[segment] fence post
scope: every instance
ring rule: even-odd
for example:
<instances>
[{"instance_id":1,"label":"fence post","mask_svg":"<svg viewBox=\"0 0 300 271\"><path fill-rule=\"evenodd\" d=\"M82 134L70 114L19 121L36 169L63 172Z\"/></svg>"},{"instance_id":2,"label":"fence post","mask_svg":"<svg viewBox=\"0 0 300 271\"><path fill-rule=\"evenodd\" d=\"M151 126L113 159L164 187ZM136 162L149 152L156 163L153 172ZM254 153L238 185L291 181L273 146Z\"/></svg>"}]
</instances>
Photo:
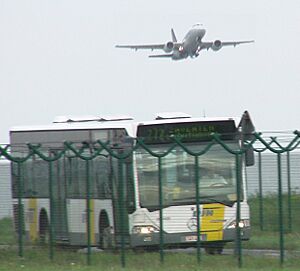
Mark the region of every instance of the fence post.
<instances>
[{"instance_id":1,"label":"fence post","mask_svg":"<svg viewBox=\"0 0 300 271\"><path fill-rule=\"evenodd\" d=\"M160 157L158 157L158 172L159 190L159 206L160 212L159 210L160 216L160 262L163 263L164 263L164 237L163 230L164 232L163 225L163 197L162 178L162 158Z\"/></svg>"},{"instance_id":2,"label":"fence post","mask_svg":"<svg viewBox=\"0 0 300 271\"><path fill-rule=\"evenodd\" d=\"M281 174L282 176L281 167L281 155L279 152L277 155L278 179L278 199L279 217L278 215L279 220L278 223L279 221L280 240L280 264L282 265L284 261L284 245L283 226L283 217L282 198L282 181Z\"/></svg>"},{"instance_id":3,"label":"fence post","mask_svg":"<svg viewBox=\"0 0 300 271\"><path fill-rule=\"evenodd\" d=\"M19 257L23 257L23 238L24 228L23 230L24 222L24 211L22 197L23 199L23 177L21 165L21 162L17 162L18 178L18 249Z\"/></svg>"},{"instance_id":4,"label":"fence post","mask_svg":"<svg viewBox=\"0 0 300 271\"><path fill-rule=\"evenodd\" d=\"M49 233L49 256L50 260L53 260L54 257L53 244L54 230L53 232L54 218L54 212L53 203L54 205L53 198L53 162L51 161L50 160L48 165L49 175L49 196L50 214Z\"/></svg>"},{"instance_id":5,"label":"fence post","mask_svg":"<svg viewBox=\"0 0 300 271\"><path fill-rule=\"evenodd\" d=\"M236 161L236 186L237 200L236 219L236 249L238 260L238 266L239 268L242 267L242 257L241 238L240 222L241 216L241 208L240 204L241 196L241 191L240 164L240 155L238 154L235 155Z\"/></svg>"},{"instance_id":6,"label":"fence post","mask_svg":"<svg viewBox=\"0 0 300 271\"><path fill-rule=\"evenodd\" d=\"M124 184L125 184L124 180L123 165L123 160L122 158L118 158L119 178L119 186L118 184L119 190L119 194L120 198L119 201L120 221L121 244L121 264L122 268L125 268L126 263L125 254L125 232L124 228L125 226L124 219L125 215L124 213L125 208L124 203L125 205L124 194Z\"/></svg>"},{"instance_id":7,"label":"fence post","mask_svg":"<svg viewBox=\"0 0 300 271\"><path fill-rule=\"evenodd\" d=\"M290 163L290 151L287 151L287 177L288 195L288 228L290 233L292 230L292 214L291 197L291 180Z\"/></svg>"},{"instance_id":8,"label":"fence post","mask_svg":"<svg viewBox=\"0 0 300 271\"><path fill-rule=\"evenodd\" d=\"M91 219L90 200L90 169L89 160L84 161L86 162L86 220L87 238L87 264L90 265L91 263Z\"/></svg>"},{"instance_id":9,"label":"fence post","mask_svg":"<svg viewBox=\"0 0 300 271\"><path fill-rule=\"evenodd\" d=\"M195 176L196 200L197 224L197 260L199 264L201 260L201 238L200 229L201 231L200 224L200 205L199 207L200 201L199 182L199 156L195 156Z\"/></svg>"},{"instance_id":10,"label":"fence post","mask_svg":"<svg viewBox=\"0 0 300 271\"><path fill-rule=\"evenodd\" d=\"M263 231L264 229L264 224L263 207L263 198L262 181L262 165L261 152L259 152L258 155L258 168L259 186L259 218L260 230Z\"/></svg>"}]
</instances>

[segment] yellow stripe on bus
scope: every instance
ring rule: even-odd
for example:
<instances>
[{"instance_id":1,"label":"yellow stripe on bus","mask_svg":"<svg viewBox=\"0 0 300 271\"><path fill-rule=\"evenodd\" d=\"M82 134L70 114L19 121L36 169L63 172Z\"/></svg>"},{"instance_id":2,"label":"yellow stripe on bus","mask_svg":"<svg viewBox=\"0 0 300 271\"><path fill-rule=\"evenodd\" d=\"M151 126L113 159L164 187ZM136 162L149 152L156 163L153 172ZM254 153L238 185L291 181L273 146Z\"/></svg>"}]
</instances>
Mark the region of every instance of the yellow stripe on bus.
<instances>
[{"instance_id":1,"label":"yellow stripe on bus","mask_svg":"<svg viewBox=\"0 0 300 271\"><path fill-rule=\"evenodd\" d=\"M204 204L202 209L201 216L201 232L206 234L206 240L209 241L213 241L222 240L223 238L223 228L224 216L225 206L221 204L216 203L214 204Z\"/></svg>"},{"instance_id":2,"label":"yellow stripe on bus","mask_svg":"<svg viewBox=\"0 0 300 271\"><path fill-rule=\"evenodd\" d=\"M95 245L95 222L94 205L94 200L92 199L90 199L90 204L89 202L90 208L90 229L91 243Z\"/></svg>"},{"instance_id":3,"label":"yellow stripe on bus","mask_svg":"<svg viewBox=\"0 0 300 271\"><path fill-rule=\"evenodd\" d=\"M37 205L37 199L35 198L30 198L28 204L28 208L26 216L26 219L29 224L29 237L31 241L36 241L38 238L38 227L37 223L38 217L37 212L38 214Z\"/></svg>"}]
</instances>

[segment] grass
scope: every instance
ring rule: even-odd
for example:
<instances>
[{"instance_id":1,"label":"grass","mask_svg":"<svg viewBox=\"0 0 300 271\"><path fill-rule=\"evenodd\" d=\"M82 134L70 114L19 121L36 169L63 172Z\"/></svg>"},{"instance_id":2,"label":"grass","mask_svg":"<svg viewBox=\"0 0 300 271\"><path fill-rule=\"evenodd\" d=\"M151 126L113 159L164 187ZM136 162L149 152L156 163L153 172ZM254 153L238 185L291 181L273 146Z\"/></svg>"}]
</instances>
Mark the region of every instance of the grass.
<instances>
[{"instance_id":1,"label":"grass","mask_svg":"<svg viewBox=\"0 0 300 271\"><path fill-rule=\"evenodd\" d=\"M159 253L142 253L136 254L130 251L126 253L126 268L122 269L121 267L119 254L105 253L92 254L90 267L86 263L86 255L72 251L56 249L54 256L54 260L50 261L48 257L48 250L45 248L32 248L25 251L24 258L20 258L16 256L16 250L8 249L0 252L0 270L11 271L11 270L46 271L85 270L100 270L104 271L115 270L130 270L161 271L205 270L210 271L211 270L219 271L239 270L237 260L234 256L228 255L218 255L210 256L202 255L200 264L197 263L196 254L176 253L166 253L164 264L160 263ZM278 259L270 257L251 257L243 256L243 270L299 270L299 266L298 259L295 258L287 260L281 269Z\"/></svg>"},{"instance_id":2,"label":"grass","mask_svg":"<svg viewBox=\"0 0 300 271\"><path fill-rule=\"evenodd\" d=\"M262 199L263 207L262 211L263 213L263 222L260 221L260 214L259 199L255 197L249 199L250 210L251 214L251 226L252 230L251 239L245 243L245 247L249 248L266 249L279 249L280 245L279 209L278 206L278 196L270 195ZM289 220L288 195L283 195L282 199L283 221L282 228L284 235L284 248L287 250L300 250L300 218L299 214L300 208L300 195L293 194L290 199L291 209L291 221Z\"/></svg>"},{"instance_id":3,"label":"grass","mask_svg":"<svg viewBox=\"0 0 300 271\"><path fill-rule=\"evenodd\" d=\"M200 270L217 270L215 271L239 270L237 258L231 255L218 255L208 256L201 253L201 263L198 264L195 252L189 253L174 253L166 252L164 265L160 263L160 257L159 253L134 253L130 251L126 251L126 268L121 268L120 254L116 253L96 253L91 255L91 265L87 266L87 255L73 251L69 249L63 250L59 248L55 248L53 261L49 260L49 252L47 247L42 247L24 248L24 258L17 257L18 253L17 242L13 231L12 220L7 218L0 220L0 270L10 271L14 270L43 271L87 270L91 271L96 270L132 270L159 271ZM264 212L264 220L263 231L260 230L259 212L259 202L257 198L253 198L249 200L251 215L252 235L250 240L242 243L243 249L279 249L278 204L278 199L273 196L263 198ZM300 218L299 214L300 206L300 195L293 195L291 199L292 211L292 232L289 231L287 205L287 196L283 196L284 223L283 227L284 231L284 250L300 251ZM285 257L283 268L280 267L279 261L279 257L263 256L256 257L244 255L242 258L243 266L242 270L300 270L300 265L298 257Z\"/></svg>"},{"instance_id":4,"label":"grass","mask_svg":"<svg viewBox=\"0 0 300 271\"><path fill-rule=\"evenodd\" d=\"M0 245L14 245L16 244L16 240L13 227L12 219L10 218L4 218L0 220Z\"/></svg>"},{"instance_id":5,"label":"grass","mask_svg":"<svg viewBox=\"0 0 300 271\"><path fill-rule=\"evenodd\" d=\"M294 194L291 195L290 200L291 208L289 208L288 200L288 197L285 193L282 197L282 201L283 227L285 232L288 232L290 226L295 229L299 229L300 223L300 217L298 214L300 210L300 195ZM262 198L263 226L262 224L264 230L273 231L279 231L279 210L278 197L275 195L270 195ZM261 222L259 217L260 211L259 197L253 197L248 200L250 206L251 214L251 226L258 230L261 226ZM291 214L291 223L289 223L289 209Z\"/></svg>"}]
</instances>

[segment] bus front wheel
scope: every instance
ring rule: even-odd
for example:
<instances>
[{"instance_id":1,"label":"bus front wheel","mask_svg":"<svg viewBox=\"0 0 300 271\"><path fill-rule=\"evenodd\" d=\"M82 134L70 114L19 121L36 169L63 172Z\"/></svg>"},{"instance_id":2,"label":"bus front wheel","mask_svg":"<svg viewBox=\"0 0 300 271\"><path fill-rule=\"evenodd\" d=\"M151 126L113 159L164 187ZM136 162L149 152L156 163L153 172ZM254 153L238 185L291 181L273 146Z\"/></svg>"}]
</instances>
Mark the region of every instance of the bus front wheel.
<instances>
[{"instance_id":1,"label":"bus front wheel","mask_svg":"<svg viewBox=\"0 0 300 271\"><path fill-rule=\"evenodd\" d=\"M224 246L225 245L216 245L214 246L209 246L205 247L205 250L206 254L213 255L220 254L218 255L222 254Z\"/></svg>"}]
</instances>

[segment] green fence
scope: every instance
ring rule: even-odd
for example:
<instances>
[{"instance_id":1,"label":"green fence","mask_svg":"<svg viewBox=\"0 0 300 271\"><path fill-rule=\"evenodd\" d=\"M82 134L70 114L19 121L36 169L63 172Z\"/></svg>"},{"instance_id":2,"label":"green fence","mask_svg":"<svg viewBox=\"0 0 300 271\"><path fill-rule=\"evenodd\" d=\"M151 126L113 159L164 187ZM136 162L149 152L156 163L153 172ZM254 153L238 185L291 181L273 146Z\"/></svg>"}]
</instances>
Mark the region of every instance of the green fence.
<instances>
[{"instance_id":1,"label":"green fence","mask_svg":"<svg viewBox=\"0 0 300 271\"><path fill-rule=\"evenodd\" d=\"M228 245L235 253L238 267L243 267L243 249L263 248L251 244L252 236L249 242L242 242L243 232L240 225L241 219L241 200L243 196L241 179L243 174L242 166L246 157L253 149L255 153L255 168L247 167L246 174L257 188L249 194L249 199L253 237L258 239L264 236L277 236L278 243L276 249L280 252L279 262L281 266L286 259L285 251L299 248L299 206L300 198L298 188L300 184L298 169L300 164L297 160L300 133L296 130L293 135L283 142L274 137L265 137L259 133L253 134L252 138L241 147L233 148L223 141L218 134L212 134L211 141L203 148L197 152L193 151L178 138L173 138L173 142L162 152L155 152L140 139L135 139L133 145L112 146L107 142L86 142L80 145L69 142L62 143L60 148L49 150L45 146L29 144L25 146L8 146L0 148L0 157L5 158L12 162L12 167L15 223L18 237L18 256L23 257L25 253L27 241L24 212L24 200L28 198L37 198L36 191L46 194L40 198L49 198L50 217L41 223L47 225L47 230L41 234L41 228L36 230L49 247L49 258L54 260L56 243L58 234L63 241L64 234L68 235L68 224L57 224L56 221L61 221L61 217L68 216L65 207L66 202L61 200L60 195L66 193L67 186L60 187L60 182L77 182L81 184L79 191L71 191L75 198L80 196L85 199L86 216L81 218L86 224L84 237L86 241L87 254L87 264L91 264L94 241L93 228L95 224L91 215L92 207L92 199L96 198L101 194L109 193L113 195L114 215L115 222L119 225L115 230L115 238L114 242L120 254L120 263L122 267L126 267L126 255L129 245L129 231L127 217L131 207L127 202L129 193L135 193L128 183L135 183L135 174L133 153L140 150L151 155L156 162L158 169L158 176L159 232L159 255L161 263L164 263L166 244L164 229L164 192L163 187L164 179L162 173L165 166L163 159L171 153L175 148L179 148L194 159L194 171L196 226L197 236L195 254L199 265L202 259L200 213L201 174L199 167L203 155L207 154L214 146L219 145L234 158L235 163L236 189L236 220L234 245ZM109 177L118 179L107 192L105 187L97 187L97 176L101 175L105 169L97 166L109 159L117 175ZM41 187L31 187L27 183L32 177L45 179L36 181L34 185L43 182ZM296 244L289 245L289 242L294 242L297 237ZM26 219L36 219L28 215ZM274 207L271 211L270 206Z\"/></svg>"}]
</instances>

